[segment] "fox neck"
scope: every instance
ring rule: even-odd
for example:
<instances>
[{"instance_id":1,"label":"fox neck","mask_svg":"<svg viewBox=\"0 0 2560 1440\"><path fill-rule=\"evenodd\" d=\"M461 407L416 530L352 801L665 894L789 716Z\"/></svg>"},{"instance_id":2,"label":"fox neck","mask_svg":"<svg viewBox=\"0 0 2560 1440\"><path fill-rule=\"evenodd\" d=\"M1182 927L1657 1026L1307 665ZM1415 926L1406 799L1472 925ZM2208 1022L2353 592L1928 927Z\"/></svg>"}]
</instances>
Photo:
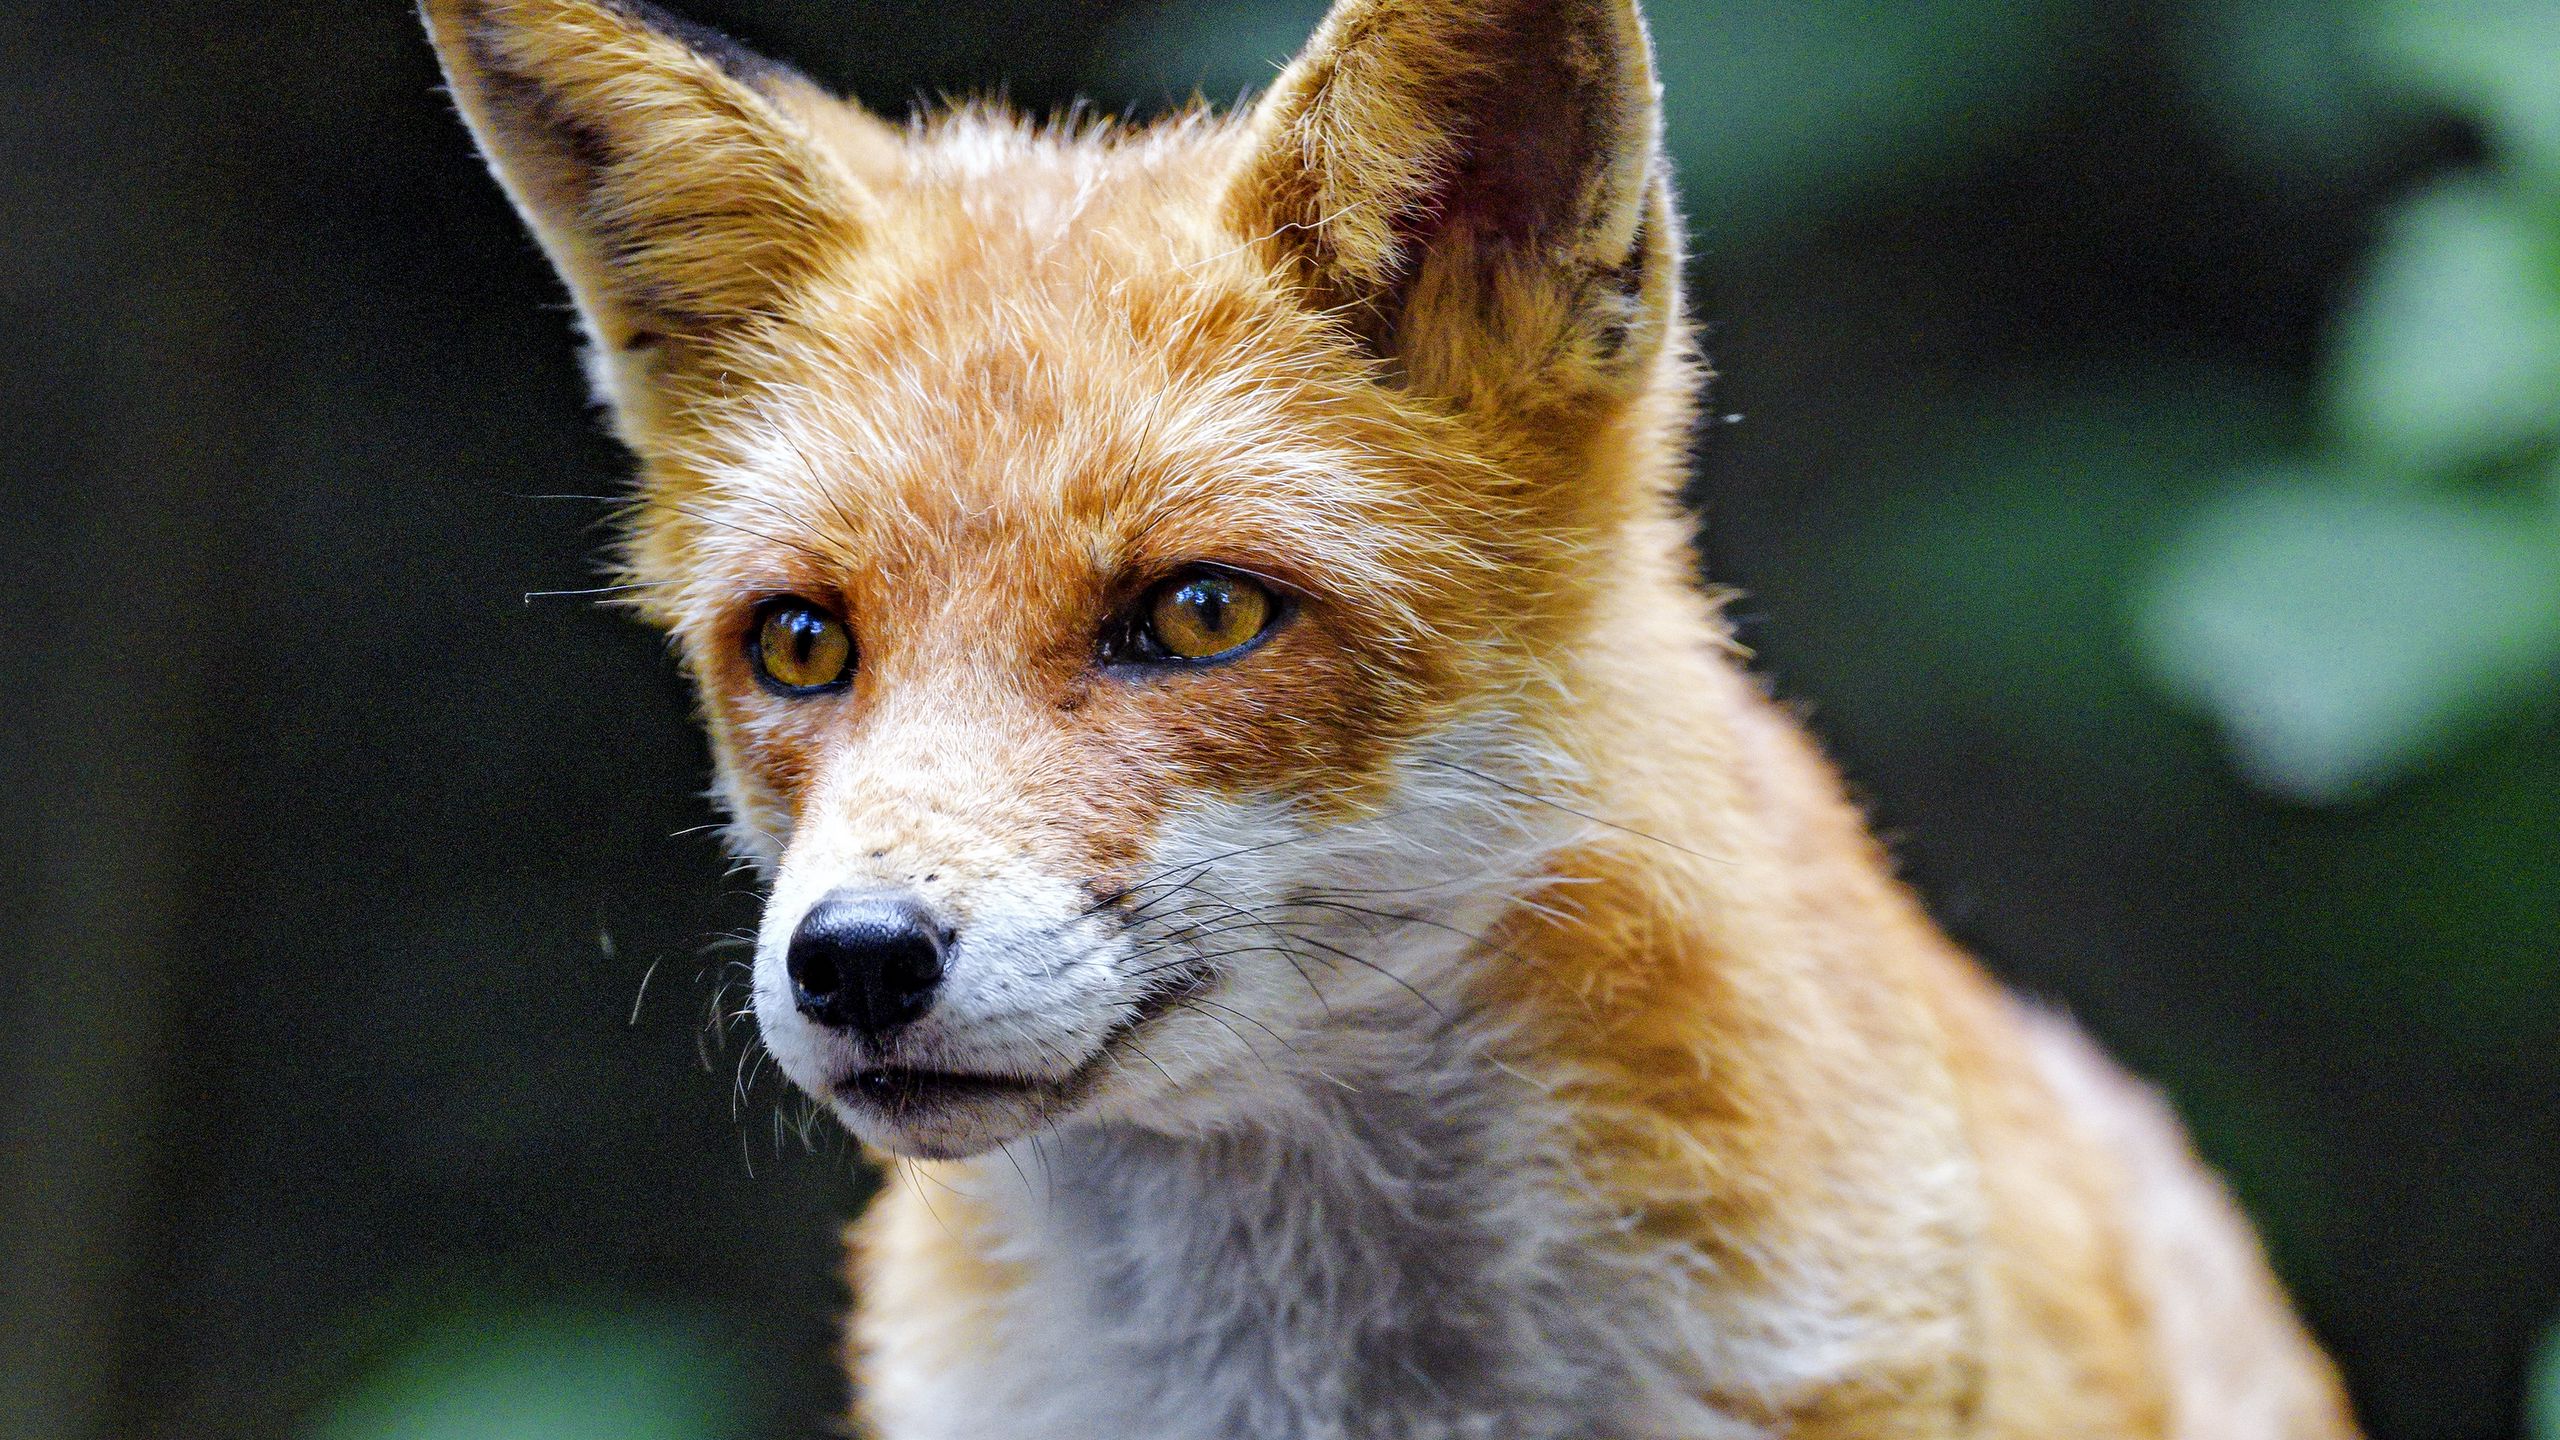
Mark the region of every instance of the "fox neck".
<instances>
[{"instance_id":1,"label":"fox neck","mask_svg":"<svg viewBox=\"0 0 2560 1440\"><path fill-rule=\"evenodd\" d=\"M1501 1435L1587 1434L1594 1416L1666 1414L1683 1380L1659 1348L1681 1276L1621 1242L1636 1219L1581 1161L1591 1116L1542 1052L1561 1009L1610 1027L1594 1007L1654 1005L1659 997L1586 988L1566 999L1527 976L1605 973L1609 944L1568 920L1586 910L1660 948L1715 951L1705 874L1734 840L1711 822L1726 807L1662 804L1662 790L1718 791L1709 767L1730 743L1718 719L1674 715L1655 695L1745 684L1716 653L1706 609L1666 559L1662 587L1631 586L1615 624L1673 626L1679 639L1642 670L1599 667L1586 690L1549 719L1605 783L1549 801L1587 819L1591 849L1558 853L1552 903L1519 907L1476 953L1435 971L1439 1017L1419 1034L1410 1010L1374 1016L1380 1032L1356 1048L1395 1060L1325 1077L1285 1076L1291 1095L1261 1119L1187 1135L1113 1124L1071 1125L1002 1156L915 1175L916 1192L967 1247L1006 1272L994 1353L983 1356L990 1433L1194 1436L1465 1435L1465 1415L1499 1416ZM1662 654L1700 673L1664 685Z\"/></svg>"},{"instance_id":2,"label":"fox neck","mask_svg":"<svg viewBox=\"0 0 2560 1440\"><path fill-rule=\"evenodd\" d=\"M1291 1108L1286 1127L1243 1127L1193 1139L1114 1125L1077 1126L1021 1153L1022 1169L976 1161L967 1180L979 1243L1016 1266L1017 1279L988 1379L1008 1389L1009 1433L1247 1437L1468 1434L1458 1416L1502 1416L1503 1435L1564 1435L1627 1392L1631 1363L1616 1350L1645 1327L1604 1312L1642 1301L1588 1246L1595 1219L1570 1200L1561 1118L1474 1026L1457 1025L1415 1042L1419 1054L1395 1074Z\"/></svg>"}]
</instances>

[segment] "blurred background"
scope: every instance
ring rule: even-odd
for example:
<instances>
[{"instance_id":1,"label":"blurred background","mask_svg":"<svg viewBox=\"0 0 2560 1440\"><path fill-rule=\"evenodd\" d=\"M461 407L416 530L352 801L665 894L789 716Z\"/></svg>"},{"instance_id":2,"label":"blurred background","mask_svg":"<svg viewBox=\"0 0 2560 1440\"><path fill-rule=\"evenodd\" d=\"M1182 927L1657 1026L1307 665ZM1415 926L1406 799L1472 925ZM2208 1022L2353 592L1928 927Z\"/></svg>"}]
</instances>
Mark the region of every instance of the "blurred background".
<instances>
[{"instance_id":1,"label":"blurred background","mask_svg":"<svg viewBox=\"0 0 2560 1440\"><path fill-rule=\"evenodd\" d=\"M585 410L561 294L466 145L408 9L392 0L16 0L0 13L0 333L6 352L0 895L17 919L0 976L0 1435L325 1440L714 1440L831 1434L834 1227L865 1187L847 1147L800 1119L716 1015L754 905L703 832L706 755L657 640L585 600L528 595L594 584L599 505L625 468ZM1712 574L1745 592L1746 641L1832 744L1941 916L2015 985L2064 1005L2175 1098L2264 1229L2280 1267L2386 1440L2560 1439L2560 620L2560 0L1652 0L1717 392L1696 465ZM1319 0L686 0L683 7L888 112L945 92L1145 111L1261 85L1315 21Z\"/></svg>"}]
</instances>

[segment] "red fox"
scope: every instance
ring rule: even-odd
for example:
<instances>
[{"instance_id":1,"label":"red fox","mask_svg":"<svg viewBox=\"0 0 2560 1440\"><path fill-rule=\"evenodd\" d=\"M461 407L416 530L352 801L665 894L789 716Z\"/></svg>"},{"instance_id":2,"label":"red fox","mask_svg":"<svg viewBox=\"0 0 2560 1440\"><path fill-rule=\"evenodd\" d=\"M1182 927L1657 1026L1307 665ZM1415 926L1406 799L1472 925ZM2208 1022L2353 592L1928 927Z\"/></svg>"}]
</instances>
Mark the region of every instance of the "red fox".
<instances>
[{"instance_id":1,"label":"red fox","mask_svg":"<svg viewBox=\"0 0 2560 1440\"><path fill-rule=\"evenodd\" d=\"M1749 676L1705 591L1676 495L1704 371L1680 294L1681 231L1661 146L1650 47L1635 0L1341 0L1302 55L1240 115L1045 124L965 105L898 127L641 0L425 0L425 16L462 114L577 301L598 394L642 471L620 562L698 688L733 842L771 884L754 960L754 1013L778 1065L882 1158L890 1181L852 1236L856 1423L890 1440L1891 1437L2351 1437L2355 1422L2238 1216L2163 1109L2066 1025L2006 997L1923 916L1810 742Z\"/></svg>"}]
</instances>

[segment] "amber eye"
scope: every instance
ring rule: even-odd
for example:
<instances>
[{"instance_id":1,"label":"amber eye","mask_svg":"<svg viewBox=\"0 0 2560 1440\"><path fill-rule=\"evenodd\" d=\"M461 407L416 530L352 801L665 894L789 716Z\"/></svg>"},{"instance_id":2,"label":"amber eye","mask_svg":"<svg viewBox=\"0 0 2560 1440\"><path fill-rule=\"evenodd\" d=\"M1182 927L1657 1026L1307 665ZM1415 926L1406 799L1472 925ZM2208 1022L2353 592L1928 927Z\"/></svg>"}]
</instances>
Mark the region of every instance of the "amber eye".
<instances>
[{"instance_id":1,"label":"amber eye","mask_svg":"<svg viewBox=\"0 0 2560 1440\"><path fill-rule=\"evenodd\" d=\"M1145 599L1138 614L1133 658L1181 661L1212 661L1240 651L1267 632L1279 614L1279 601L1269 589L1247 576L1219 569L1198 568L1154 588Z\"/></svg>"},{"instance_id":2,"label":"amber eye","mask_svg":"<svg viewBox=\"0 0 2560 1440\"><path fill-rule=\"evenodd\" d=\"M749 657L758 677L768 688L784 694L803 695L839 688L849 680L854 657L852 637L843 623L805 600L788 596L769 602L760 610L750 636Z\"/></svg>"}]
</instances>

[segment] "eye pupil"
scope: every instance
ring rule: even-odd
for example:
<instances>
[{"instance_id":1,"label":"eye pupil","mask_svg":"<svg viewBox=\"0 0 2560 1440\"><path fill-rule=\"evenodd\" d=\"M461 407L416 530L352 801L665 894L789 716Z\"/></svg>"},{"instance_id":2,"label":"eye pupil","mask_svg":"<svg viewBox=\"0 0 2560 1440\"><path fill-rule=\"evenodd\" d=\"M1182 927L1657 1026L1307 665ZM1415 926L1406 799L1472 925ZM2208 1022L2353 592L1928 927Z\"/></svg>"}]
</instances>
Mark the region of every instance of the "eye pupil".
<instances>
[{"instance_id":1,"label":"eye pupil","mask_svg":"<svg viewBox=\"0 0 2560 1440\"><path fill-rule=\"evenodd\" d=\"M850 634L841 621L808 603L794 599L772 602L755 627L748 651L758 678L770 689L787 694L802 694L838 688L848 680L854 656Z\"/></svg>"},{"instance_id":2,"label":"eye pupil","mask_svg":"<svg viewBox=\"0 0 2560 1440\"><path fill-rule=\"evenodd\" d=\"M1159 659L1208 661L1244 649L1270 627L1279 606L1274 596L1257 582L1239 575L1195 572L1159 587L1141 615L1143 649Z\"/></svg>"}]
</instances>

